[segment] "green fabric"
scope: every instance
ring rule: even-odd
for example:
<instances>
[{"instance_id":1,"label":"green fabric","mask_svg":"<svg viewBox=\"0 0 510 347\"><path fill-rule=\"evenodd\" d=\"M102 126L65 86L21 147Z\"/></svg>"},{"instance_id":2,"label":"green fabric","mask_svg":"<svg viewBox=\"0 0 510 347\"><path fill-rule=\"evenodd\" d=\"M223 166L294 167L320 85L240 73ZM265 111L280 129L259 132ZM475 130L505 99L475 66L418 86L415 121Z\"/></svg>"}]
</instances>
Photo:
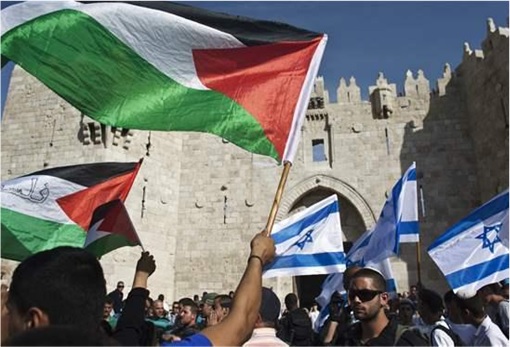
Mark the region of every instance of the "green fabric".
<instances>
[{"instance_id":1,"label":"green fabric","mask_svg":"<svg viewBox=\"0 0 510 347\"><path fill-rule=\"evenodd\" d=\"M251 152L269 156L279 160L278 153L266 136L263 129L256 119L232 99L215 91L190 89L172 80L142 58L94 19L83 13L72 10L63 10L39 17L11 30L2 36L1 47L2 54L36 77L83 113L104 124L131 129L188 131L205 132L215 134Z\"/></svg>"},{"instance_id":2,"label":"green fabric","mask_svg":"<svg viewBox=\"0 0 510 347\"><path fill-rule=\"evenodd\" d=\"M3 208L1 210L1 254L2 258L20 261L33 254L41 251L51 249L60 246L65 246L83 247L86 236L85 230L75 224L62 224L40 219Z\"/></svg>"},{"instance_id":3,"label":"green fabric","mask_svg":"<svg viewBox=\"0 0 510 347\"><path fill-rule=\"evenodd\" d=\"M134 246L138 245L137 243L129 242L130 241L123 236L118 234L111 234L102 237L96 240L84 248L99 258L103 255L112 251L118 248L126 246Z\"/></svg>"}]
</instances>

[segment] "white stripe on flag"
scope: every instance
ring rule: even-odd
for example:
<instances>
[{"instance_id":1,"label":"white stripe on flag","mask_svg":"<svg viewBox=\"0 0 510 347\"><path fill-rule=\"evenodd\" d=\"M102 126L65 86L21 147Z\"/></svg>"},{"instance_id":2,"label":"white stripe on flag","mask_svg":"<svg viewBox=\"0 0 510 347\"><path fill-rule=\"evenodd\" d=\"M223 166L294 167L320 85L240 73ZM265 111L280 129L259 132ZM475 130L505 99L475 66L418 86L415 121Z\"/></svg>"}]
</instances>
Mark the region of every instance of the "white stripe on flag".
<instances>
[{"instance_id":1,"label":"white stripe on flag","mask_svg":"<svg viewBox=\"0 0 510 347\"><path fill-rule=\"evenodd\" d=\"M509 199L507 190L472 212L449 229L429 246L428 253L446 277L451 287L455 292L462 290L475 291L487 284L493 283L508 278L509 260L508 235L508 218Z\"/></svg>"},{"instance_id":2,"label":"white stripe on flag","mask_svg":"<svg viewBox=\"0 0 510 347\"><path fill-rule=\"evenodd\" d=\"M342 271L345 267L345 255L343 251L342 235L340 223L339 209L337 197L334 195L276 224L271 237L275 240L276 252L276 258L266 266L263 277L267 278L279 276L295 276L332 273Z\"/></svg>"},{"instance_id":3,"label":"white stripe on flag","mask_svg":"<svg viewBox=\"0 0 510 347\"><path fill-rule=\"evenodd\" d=\"M57 199L82 190L87 187L53 176L43 175L31 175L13 179L2 182L1 191L1 207L36 218L50 221L62 224L75 224L65 213L57 203Z\"/></svg>"}]
</instances>

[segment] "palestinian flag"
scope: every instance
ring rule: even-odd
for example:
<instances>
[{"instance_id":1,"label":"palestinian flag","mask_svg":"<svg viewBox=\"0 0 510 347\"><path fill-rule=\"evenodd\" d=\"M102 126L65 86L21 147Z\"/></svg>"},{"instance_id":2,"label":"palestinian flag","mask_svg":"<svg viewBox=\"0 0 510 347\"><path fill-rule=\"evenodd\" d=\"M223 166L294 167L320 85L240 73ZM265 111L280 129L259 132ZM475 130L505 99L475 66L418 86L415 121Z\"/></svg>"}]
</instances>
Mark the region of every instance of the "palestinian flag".
<instances>
[{"instance_id":1,"label":"palestinian flag","mask_svg":"<svg viewBox=\"0 0 510 347\"><path fill-rule=\"evenodd\" d=\"M37 252L65 245L79 247L89 246L97 256L101 257L99 239L103 237L102 243L111 242L107 238L113 238L118 246L133 245L138 236L118 234L113 222L104 230L111 233L103 233L98 237L86 236L94 214L97 221L104 217L104 209L113 206L107 204L113 201L125 201L141 164L141 160L139 163L98 163L61 167L44 170L3 182L1 186L1 257L20 261ZM114 212L111 219L120 214ZM104 250L111 250L110 246Z\"/></svg>"},{"instance_id":2,"label":"palestinian flag","mask_svg":"<svg viewBox=\"0 0 510 347\"><path fill-rule=\"evenodd\" d=\"M134 226L124 205L120 199L116 199L100 206L94 211L85 242L85 248L98 257L111 251L121 247L126 246L126 242L131 246L142 245L141 241L138 236Z\"/></svg>"},{"instance_id":3,"label":"palestinian flag","mask_svg":"<svg viewBox=\"0 0 510 347\"><path fill-rule=\"evenodd\" d=\"M273 157L279 161L292 161L297 148L300 130L327 39L326 35L301 29L284 24L216 13L184 5L165 2L137 2L133 3L111 2L80 3L72 1L45 2L31 1L10 6L2 10L1 44L2 62L12 60L37 78L83 113L104 124L131 129L205 132L217 135L251 152Z\"/></svg>"}]
</instances>

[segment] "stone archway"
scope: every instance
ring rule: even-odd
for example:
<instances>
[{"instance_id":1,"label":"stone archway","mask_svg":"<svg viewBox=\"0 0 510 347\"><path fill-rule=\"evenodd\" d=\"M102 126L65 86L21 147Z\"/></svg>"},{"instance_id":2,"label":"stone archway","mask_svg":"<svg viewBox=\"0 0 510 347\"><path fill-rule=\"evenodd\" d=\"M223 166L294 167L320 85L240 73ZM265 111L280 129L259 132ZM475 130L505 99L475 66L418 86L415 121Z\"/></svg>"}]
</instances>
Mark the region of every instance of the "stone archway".
<instances>
[{"instance_id":1,"label":"stone archway","mask_svg":"<svg viewBox=\"0 0 510 347\"><path fill-rule=\"evenodd\" d=\"M344 250L347 251L350 246L367 228L372 227L375 222L375 217L372 211L366 202L358 192L352 187L346 183L338 179L324 175L318 175L308 178L299 183L289 190L282 201L277 219L282 219L323 199L333 194L337 194L339 199L341 220L344 242ZM300 299L301 306L306 307L310 307L313 302L315 297L320 293L320 287L326 275L316 275L314 276L302 276L294 277L293 284L293 291L297 294Z\"/></svg>"},{"instance_id":2,"label":"stone archway","mask_svg":"<svg viewBox=\"0 0 510 347\"><path fill-rule=\"evenodd\" d=\"M375 224L376 218L372 210L364 198L351 186L342 180L326 175L314 175L300 182L287 191L282 200L277 216L277 220L281 220L287 217L296 205L297 202L308 193L315 190L322 189L328 190L337 193L340 197L344 197L347 201L353 205L359 214L363 221L365 228L362 232ZM356 238L361 235L356 235Z\"/></svg>"}]
</instances>

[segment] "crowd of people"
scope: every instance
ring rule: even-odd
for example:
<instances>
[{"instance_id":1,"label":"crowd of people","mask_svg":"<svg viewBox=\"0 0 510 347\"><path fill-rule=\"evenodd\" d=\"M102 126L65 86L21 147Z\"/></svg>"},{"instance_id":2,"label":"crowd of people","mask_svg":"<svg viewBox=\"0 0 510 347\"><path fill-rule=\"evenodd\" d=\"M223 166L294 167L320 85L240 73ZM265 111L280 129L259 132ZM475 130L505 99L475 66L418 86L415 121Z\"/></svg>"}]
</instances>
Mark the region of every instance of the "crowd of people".
<instances>
[{"instance_id":1,"label":"crowd of people","mask_svg":"<svg viewBox=\"0 0 510 347\"><path fill-rule=\"evenodd\" d=\"M38 253L26 259L15 270L9 287L2 287L2 345L23 346L37 345L156 346L311 346L508 346L509 319L508 280L487 285L473 293L448 291L443 296L423 285L411 286L410 291L392 298L386 289L386 280L381 273L371 268L349 267L344 273L343 288L338 288L326 309L328 319L323 319L316 304L309 309L300 307L298 298L293 292L286 295L283 307L277 295L270 288L262 287L262 268L275 257L274 241L262 231L254 237L250 244L250 253L244 274L236 290L227 294L209 293L182 298L169 304L161 293L154 301L150 296L147 280L156 269L156 261L148 252L143 252L137 263L131 291L124 297L124 281L118 282L115 290L107 294L103 270L97 259L85 250L71 247L60 247Z\"/></svg>"}]
</instances>

